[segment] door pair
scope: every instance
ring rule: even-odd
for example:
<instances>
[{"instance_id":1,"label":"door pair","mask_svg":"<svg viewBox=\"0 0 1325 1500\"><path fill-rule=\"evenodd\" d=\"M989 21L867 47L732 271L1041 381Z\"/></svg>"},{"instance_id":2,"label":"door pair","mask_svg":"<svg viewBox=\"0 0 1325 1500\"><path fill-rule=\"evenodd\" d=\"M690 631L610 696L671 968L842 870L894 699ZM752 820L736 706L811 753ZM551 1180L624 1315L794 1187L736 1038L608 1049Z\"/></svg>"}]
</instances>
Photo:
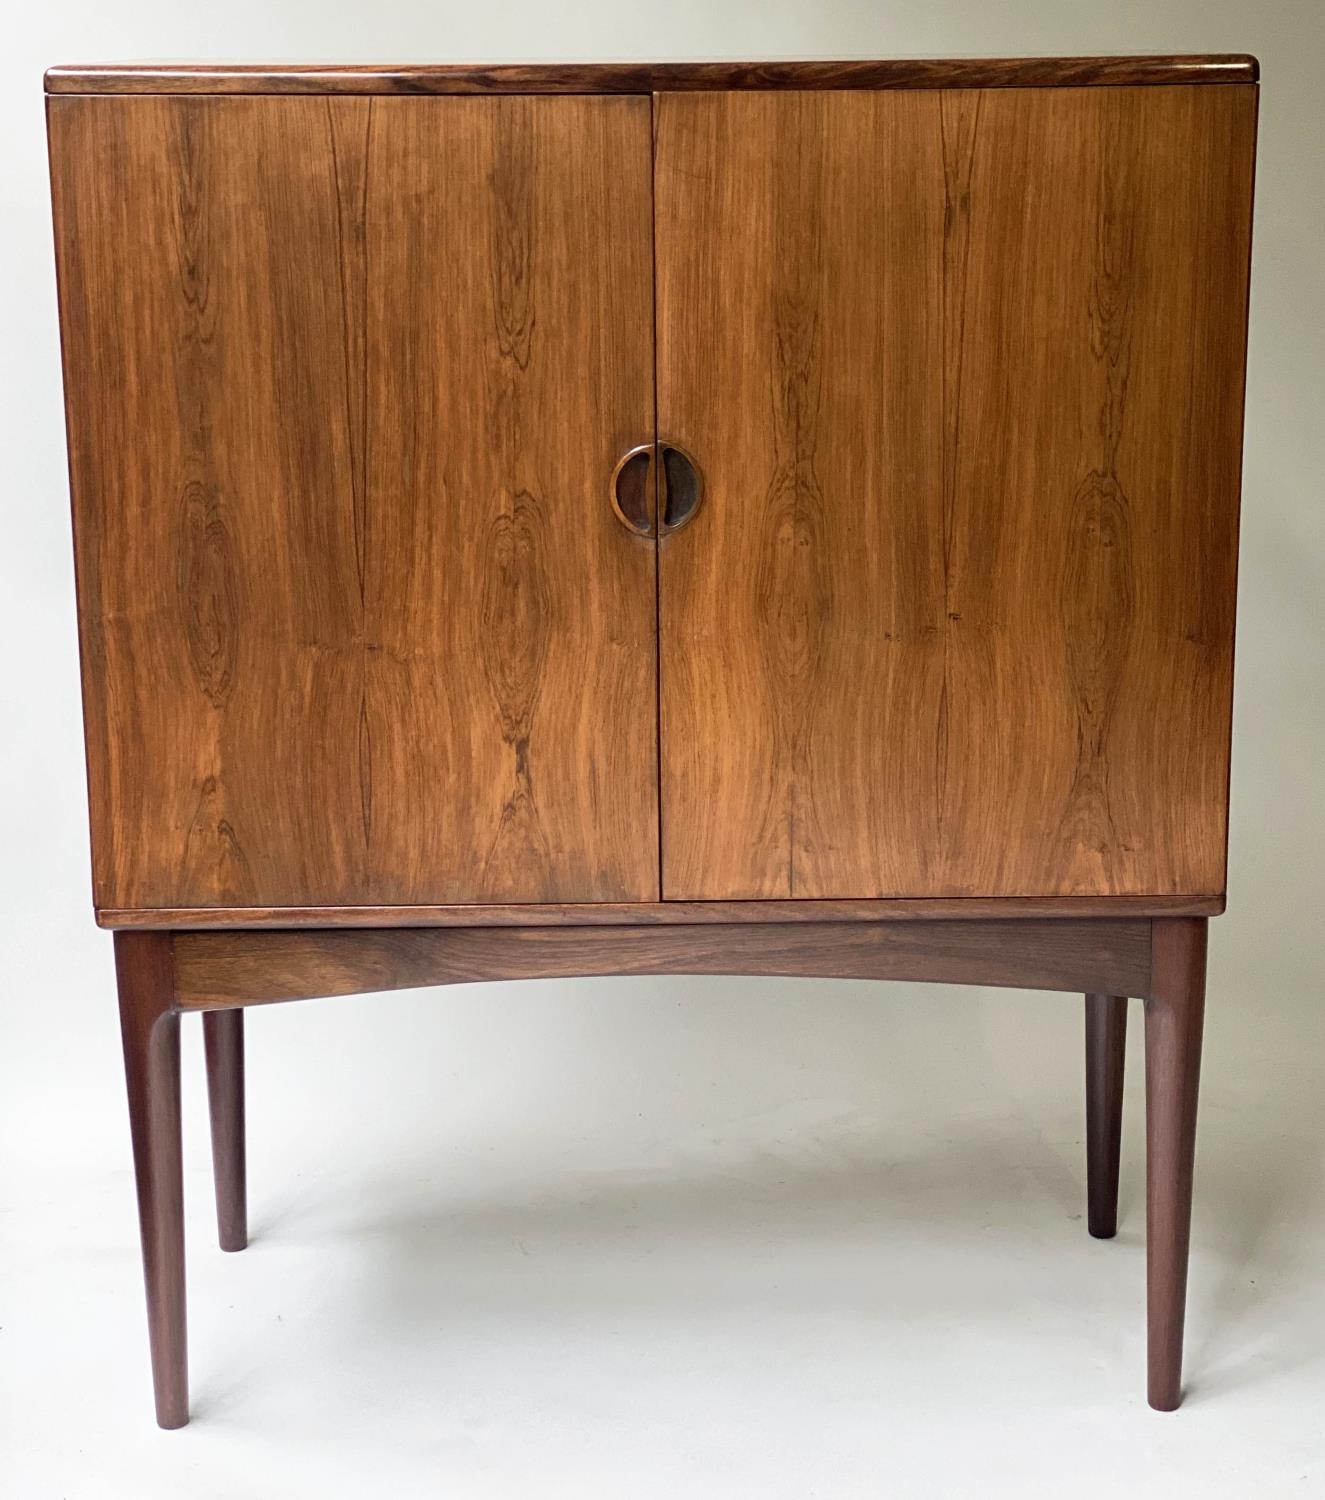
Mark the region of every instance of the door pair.
<instances>
[{"instance_id":1,"label":"door pair","mask_svg":"<svg viewBox=\"0 0 1325 1500\"><path fill-rule=\"evenodd\" d=\"M1222 890L1234 564L1254 87L681 93L655 96L52 98L50 122L66 343L98 906L114 909L805 897L1200 894Z\"/></svg>"}]
</instances>

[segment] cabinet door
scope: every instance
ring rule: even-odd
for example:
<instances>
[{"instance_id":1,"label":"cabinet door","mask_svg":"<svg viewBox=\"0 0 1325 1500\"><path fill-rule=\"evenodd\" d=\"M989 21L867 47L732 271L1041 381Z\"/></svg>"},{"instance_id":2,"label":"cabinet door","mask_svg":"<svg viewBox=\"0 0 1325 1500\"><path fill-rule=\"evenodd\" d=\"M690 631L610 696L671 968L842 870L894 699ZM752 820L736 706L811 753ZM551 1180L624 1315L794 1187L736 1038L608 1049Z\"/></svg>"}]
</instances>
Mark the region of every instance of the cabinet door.
<instances>
[{"instance_id":1,"label":"cabinet door","mask_svg":"<svg viewBox=\"0 0 1325 1500\"><path fill-rule=\"evenodd\" d=\"M1242 393L1255 88L1235 86L665 95L658 102L656 161L659 431L697 456L708 494L693 523L660 543L662 884L666 898L1209 894L1223 891Z\"/></svg>"},{"instance_id":2,"label":"cabinet door","mask_svg":"<svg viewBox=\"0 0 1325 1500\"><path fill-rule=\"evenodd\" d=\"M607 484L617 454L653 433L650 110L647 98L141 98L53 99L50 122L77 549L97 904L106 907L646 899L657 897L655 549L613 519Z\"/></svg>"}]
</instances>

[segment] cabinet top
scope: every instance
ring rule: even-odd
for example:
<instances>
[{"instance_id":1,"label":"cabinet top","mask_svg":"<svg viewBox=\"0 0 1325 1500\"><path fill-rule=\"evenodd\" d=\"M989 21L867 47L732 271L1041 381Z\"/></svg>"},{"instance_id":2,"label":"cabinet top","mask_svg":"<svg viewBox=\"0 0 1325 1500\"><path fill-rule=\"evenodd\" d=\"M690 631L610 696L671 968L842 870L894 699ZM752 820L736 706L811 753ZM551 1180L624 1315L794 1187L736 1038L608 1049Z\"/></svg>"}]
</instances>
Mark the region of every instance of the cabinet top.
<instances>
[{"instance_id":1,"label":"cabinet top","mask_svg":"<svg viewBox=\"0 0 1325 1500\"><path fill-rule=\"evenodd\" d=\"M469 65L301 64L296 65L196 64L55 66L46 73L44 86L49 94L358 94L647 93L655 90L900 89L1114 85L1255 83L1260 73L1257 59L1244 53L1164 56L1102 56L1077 58L807 61Z\"/></svg>"}]
</instances>

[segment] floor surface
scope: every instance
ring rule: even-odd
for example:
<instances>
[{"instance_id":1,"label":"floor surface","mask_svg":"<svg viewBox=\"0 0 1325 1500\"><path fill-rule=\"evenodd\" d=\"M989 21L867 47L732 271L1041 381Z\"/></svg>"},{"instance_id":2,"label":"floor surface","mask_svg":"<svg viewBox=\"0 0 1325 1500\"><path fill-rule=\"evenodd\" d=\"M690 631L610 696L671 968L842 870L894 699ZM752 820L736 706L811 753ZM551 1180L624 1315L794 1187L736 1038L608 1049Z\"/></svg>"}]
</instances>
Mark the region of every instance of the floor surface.
<instances>
[{"instance_id":1,"label":"floor surface","mask_svg":"<svg viewBox=\"0 0 1325 1500\"><path fill-rule=\"evenodd\" d=\"M198 1024L186 1024L185 1072L193 1423L175 1434L153 1427L127 1138L111 1010L97 1033L51 1041L73 1048L84 1097L35 1103L5 1176L0 1334L0 1492L11 1500L97 1500L266 1496L719 1497L1246 1497L1325 1495L1325 1288L1318 1251L1325 1225L1321 1025L1305 1007L1264 1024L1212 995L1198 1165L1186 1405L1170 1416L1144 1405L1141 1015L1132 1007L1120 1236L1096 1243L1084 1231L1080 1002L1063 996L782 981L600 981L472 988L279 1007L248 1013L252 1246L233 1256L214 1247ZM60 1074L37 1059L15 1083L35 1091Z\"/></svg>"}]
</instances>

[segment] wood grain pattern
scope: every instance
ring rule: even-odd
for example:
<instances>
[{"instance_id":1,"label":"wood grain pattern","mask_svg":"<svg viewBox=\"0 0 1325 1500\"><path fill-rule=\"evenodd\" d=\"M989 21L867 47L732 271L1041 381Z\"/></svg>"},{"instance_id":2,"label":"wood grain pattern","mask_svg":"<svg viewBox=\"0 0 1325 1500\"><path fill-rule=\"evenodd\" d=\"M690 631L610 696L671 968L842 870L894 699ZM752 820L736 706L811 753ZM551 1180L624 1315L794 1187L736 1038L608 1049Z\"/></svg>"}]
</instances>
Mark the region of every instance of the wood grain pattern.
<instances>
[{"instance_id":1,"label":"wood grain pattern","mask_svg":"<svg viewBox=\"0 0 1325 1500\"><path fill-rule=\"evenodd\" d=\"M228 1252L242 1251L248 1245L244 1035L242 1010L204 1014L203 1026L219 1247Z\"/></svg>"},{"instance_id":2,"label":"wood grain pattern","mask_svg":"<svg viewBox=\"0 0 1325 1500\"><path fill-rule=\"evenodd\" d=\"M115 963L138 1206L150 1353L158 1425L170 1429L185 1426L189 1420L180 1081L179 1014L172 938L155 933L125 933L115 936Z\"/></svg>"},{"instance_id":3,"label":"wood grain pattern","mask_svg":"<svg viewBox=\"0 0 1325 1500\"><path fill-rule=\"evenodd\" d=\"M1126 1047L1127 996L1087 993L1085 999L1086 1104L1088 1231L1092 1237L1106 1239L1116 1235Z\"/></svg>"},{"instance_id":4,"label":"wood grain pattern","mask_svg":"<svg viewBox=\"0 0 1325 1500\"><path fill-rule=\"evenodd\" d=\"M643 925L817 921L846 922L1023 918L1142 917L1220 914L1224 908L1223 897L1179 897L922 898L891 900L760 900L756 901L556 904L463 904L447 906L259 907L203 907L136 910L102 909L96 913L102 928L154 930L339 927L378 928L453 926Z\"/></svg>"},{"instance_id":5,"label":"wood grain pattern","mask_svg":"<svg viewBox=\"0 0 1325 1500\"><path fill-rule=\"evenodd\" d=\"M692 528L660 543L663 895L677 899L1108 895L1222 892L1255 89L1066 89L965 94L673 94L660 98L656 147L659 427L705 464L710 500Z\"/></svg>"},{"instance_id":6,"label":"wood grain pattern","mask_svg":"<svg viewBox=\"0 0 1325 1500\"><path fill-rule=\"evenodd\" d=\"M907 657L883 642L906 639L932 655L941 644L924 607L939 572L938 532L925 524L937 503L937 474L925 475L922 451L940 421L936 388L922 374L939 355L929 317L942 251L937 92L665 95L659 101L657 150L659 427L705 464L710 501L689 529L660 543L663 893L673 899L836 897L930 893L910 862L926 857L932 759L896 728L927 712L919 677L900 679L890 669Z\"/></svg>"},{"instance_id":7,"label":"wood grain pattern","mask_svg":"<svg viewBox=\"0 0 1325 1500\"><path fill-rule=\"evenodd\" d=\"M948 732L942 813L949 889L974 876L982 893L1223 890L1255 90L1119 90L983 96L971 172L971 225L961 323L944 331L964 347L955 445L959 472L946 583Z\"/></svg>"},{"instance_id":8,"label":"wood grain pattern","mask_svg":"<svg viewBox=\"0 0 1325 1500\"><path fill-rule=\"evenodd\" d=\"M655 974L747 974L917 980L1068 990L1145 988L1150 973L1150 923L1147 919L1075 921L968 921L862 924L812 923L696 926L513 929L467 928L429 930L185 933L172 938L180 1006L185 1009L211 1009L292 999L497 979Z\"/></svg>"},{"instance_id":9,"label":"wood grain pattern","mask_svg":"<svg viewBox=\"0 0 1325 1500\"><path fill-rule=\"evenodd\" d=\"M443 888L452 900L614 900L656 898L656 653L653 542L626 533L613 518L606 485L619 452L652 433L649 104L638 99L381 100L371 172L392 219L374 251L370 325L385 343L371 384L374 490L403 500L379 542L374 721L396 726L390 741L374 749L374 779L400 860L392 874L375 865L375 900L406 902Z\"/></svg>"},{"instance_id":10,"label":"wood grain pattern","mask_svg":"<svg viewBox=\"0 0 1325 1500\"><path fill-rule=\"evenodd\" d=\"M166 66L106 65L52 67L44 80L49 93L299 94L304 93L378 94L457 93L648 93L659 90L1038 87L1067 85L1255 82L1259 74L1256 58L1243 54L1104 56L1070 58L805 61L469 65L170 65Z\"/></svg>"},{"instance_id":11,"label":"wood grain pattern","mask_svg":"<svg viewBox=\"0 0 1325 1500\"><path fill-rule=\"evenodd\" d=\"M617 451L652 432L649 103L632 99L67 99L49 101L98 905L127 907L491 900L656 899L654 549L615 525L602 491Z\"/></svg>"},{"instance_id":12,"label":"wood grain pattern","mask_svg":"<svg viewBox=\"0 0 1325 1500\"><path fill-rule=\"evenodd\" d=\"M1145 1006L1146 1086L1146 1231L1148 1330L1148 1401L1155 1410L1168 1411L1180 1406L1199 1086L1205 1003L1207 923L1202 919L1179 918L1156 921L1153 928L1152 965Z\"/></svg>"}]
</instances>

